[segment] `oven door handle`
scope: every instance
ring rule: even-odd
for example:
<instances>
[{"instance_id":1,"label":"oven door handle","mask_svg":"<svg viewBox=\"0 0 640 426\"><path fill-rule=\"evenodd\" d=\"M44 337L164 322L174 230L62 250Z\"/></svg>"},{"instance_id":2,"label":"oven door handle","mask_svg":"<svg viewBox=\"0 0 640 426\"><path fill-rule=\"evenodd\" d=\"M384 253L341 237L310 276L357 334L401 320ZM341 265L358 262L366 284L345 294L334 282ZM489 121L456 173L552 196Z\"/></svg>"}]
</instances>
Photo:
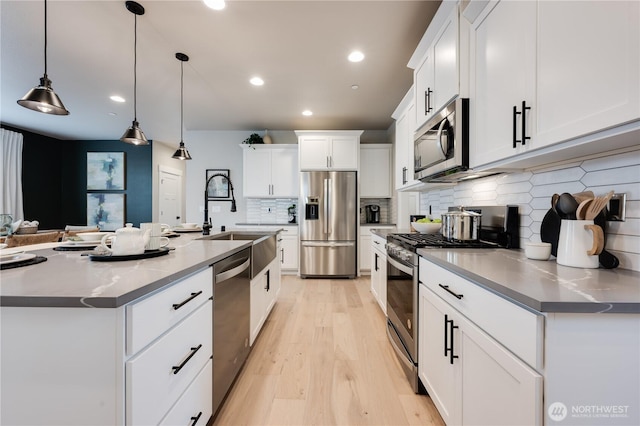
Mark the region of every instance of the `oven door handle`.
<instances>
[{"instance_id":1,"label":"oven door handle","mask_svg":"<svg viewBox=\"0 0 640 426\"><path fill-rule=\"evenodd\" d=\"M413 278L414 274L413 268L407 266L400 263L394 259L390 257L387 257L388 262L393 266L403 272L411 276Z\"/></svg>"},{"instance_id":2,"label":"oven door handle","mask_svg":"<svg viewBox=\"0 0 640 426\"><path fill-rule=\"evenodd\" d=\"M387 334L390 342L394 350L399 356L399 360L408 368L412 369L414 366L412 362L410 361L411 357L407 351L402 347L399 346L392 335L391 326L388 322L387 324Z\"/></svg>"}]
</instances>

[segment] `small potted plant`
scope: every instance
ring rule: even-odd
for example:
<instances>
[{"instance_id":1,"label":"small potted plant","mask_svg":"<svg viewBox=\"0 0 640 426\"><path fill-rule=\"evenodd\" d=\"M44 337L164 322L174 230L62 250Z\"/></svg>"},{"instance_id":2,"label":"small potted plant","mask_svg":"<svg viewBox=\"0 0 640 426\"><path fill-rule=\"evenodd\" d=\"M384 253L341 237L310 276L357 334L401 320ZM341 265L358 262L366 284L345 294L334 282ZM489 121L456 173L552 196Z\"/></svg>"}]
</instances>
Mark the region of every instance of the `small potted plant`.
<instances>
[{"instance_id":1,"label":"small potted plant","mask_svg":"<svg viewBox=\"0 0 640 426\"><path fill-rule=\"evenodd\" d=\"M243 141L243 144L247 144L251 145L258 144L262 144L264 143L263 138L256 133L253 133L247 138Z\"/></svg>"}]
</instances>

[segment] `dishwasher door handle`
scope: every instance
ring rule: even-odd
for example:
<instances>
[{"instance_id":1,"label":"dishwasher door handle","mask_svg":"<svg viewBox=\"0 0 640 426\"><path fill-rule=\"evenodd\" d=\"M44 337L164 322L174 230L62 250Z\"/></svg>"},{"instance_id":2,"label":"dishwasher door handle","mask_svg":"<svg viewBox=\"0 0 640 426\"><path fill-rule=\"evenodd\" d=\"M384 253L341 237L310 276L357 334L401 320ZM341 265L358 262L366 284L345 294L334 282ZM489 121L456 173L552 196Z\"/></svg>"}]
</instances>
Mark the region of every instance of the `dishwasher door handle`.
<instances>
[{"instance_id":1,"label":"dishwasher door handle","mask_svg":"<svg viewBox=\"0 0 640 426\"><path fill-rule=\"evenodd\" d=\"M238 266L231 269L218 274L215 277L215 284L220 283L229 279L237 275L238 275L244 271L249 268L251 259L249 257L245 262Z\"/></svg>"}]
</instances>

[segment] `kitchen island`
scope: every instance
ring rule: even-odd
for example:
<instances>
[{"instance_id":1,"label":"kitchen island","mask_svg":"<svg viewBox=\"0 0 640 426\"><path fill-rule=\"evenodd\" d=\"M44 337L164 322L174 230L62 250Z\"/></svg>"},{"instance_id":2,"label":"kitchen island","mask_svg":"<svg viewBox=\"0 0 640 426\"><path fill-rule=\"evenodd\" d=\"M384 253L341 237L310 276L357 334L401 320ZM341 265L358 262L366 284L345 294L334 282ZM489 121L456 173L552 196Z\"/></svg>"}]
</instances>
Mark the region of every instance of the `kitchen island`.
<instances>
[{"instance_id":1,"label":"kitchen island","mask_svg":"<svg viewBox=\"0 0 640 426\"><path fill-rule=\"evenodd\" d=\"M512 424L627 425L640 424L640 273L627 270L584 269L560 266L554 260L540 261L527 259L522 250L420 249L419 286L419 376L446 422L458 424L495 424L499 422ZM500 400L500 410L495 405Z\"/></svg>"},{"instance_id":2,"label":"kitchen island","mask_svg":"<svg viewBox=\"0 0 640 426\"><path fill-rule=\"evenodd\" d=\"M212 415L213 299L213 264L249 248L253 242L245 240L200 240L201 234L193 233L170 239L170 254L150 259L113 262L93 261L76 251L57 251L52 248L24 247L28 252L47 257L47 262L1 271L0 276L0 311L2 395L0 424L102 424L165 424L182 423L205 424Z\"/></svg>"}]
</instances>

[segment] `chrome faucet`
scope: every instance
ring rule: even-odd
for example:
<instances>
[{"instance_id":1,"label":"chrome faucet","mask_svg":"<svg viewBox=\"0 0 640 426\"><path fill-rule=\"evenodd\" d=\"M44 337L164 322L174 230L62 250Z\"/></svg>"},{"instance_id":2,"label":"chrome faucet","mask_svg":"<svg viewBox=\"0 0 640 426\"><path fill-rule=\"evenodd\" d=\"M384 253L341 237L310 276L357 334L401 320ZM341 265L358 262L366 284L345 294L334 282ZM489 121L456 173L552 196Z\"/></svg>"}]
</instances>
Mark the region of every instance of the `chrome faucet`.
<instances>
[{"instance_id":1,"label":"chrome faucet","mask_svg":"<svg viewBox=\"0 0 640 426\"><path fill-rule=\"evenodd\" d=\"M205 186L204 197L204 222L202 227L203 229L203 235L209 235L212 224L208 212L208 190L209 184L212 179L216 177L222 177L229 183L229 187L231 192L231 205L230 212L237 212L233 185L231 181L227 175L220 173L216 173L209 177L206 182Z\"/></svg>"}]
</instances>

